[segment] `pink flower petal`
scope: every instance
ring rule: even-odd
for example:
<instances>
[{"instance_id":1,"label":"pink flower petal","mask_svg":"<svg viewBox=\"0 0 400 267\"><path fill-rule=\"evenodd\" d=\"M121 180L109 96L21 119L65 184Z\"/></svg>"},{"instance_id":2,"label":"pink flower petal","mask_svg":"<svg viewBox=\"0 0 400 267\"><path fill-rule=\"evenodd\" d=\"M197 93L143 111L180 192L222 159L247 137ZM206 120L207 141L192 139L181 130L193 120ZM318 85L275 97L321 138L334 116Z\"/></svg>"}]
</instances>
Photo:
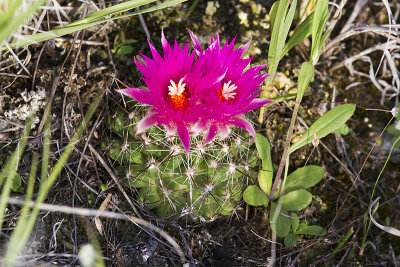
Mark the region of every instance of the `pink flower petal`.
<instances>
[{"instance_id":1,"label":"pink flower petal","mask_svg":"<svg viewBox=\"0 0 400 267\"><path fill-rule=\"evenodd\" d=\"M247 51L249 47L252 40L252 38L250 38L248 42L244 45L237 49L237 50L240 54L240 58L241 56L242 58Z\"/></svg>"},{"instance_id":2,"label":"pink flower petal","mask_svg":"<svg viewBox=\"0 0 400 267\"><path fill-rule=\"evenodd\" d=\"M213 123L210 128L208 132L207 136L204 142L204 145L206 145L212 141L216 136L218 133L218 128L217 124Z\"/></svg>"},{"instance_id":3,"label":"pink flower petal","mask_svg":"<svg viewBox=\"0 0 400 267\"><path fill-rule=\"evenodd\" d=\"M150 128L155 124L159 122L158 120L160 115L159 114L159 113L153 110L151 110L142 120L137 123L135 130L135 134L139 134Z\"/></svg>"},{"instance_id":4,"label":"pink flower petal","mask_svg":"<svg viewBox=\"0 0 400 267\"><path fill-rule=\"evenodd\" d=\"M163 48L164 58L168 56L170 54L171 48L171 47L166 38L164 34L163 28L162 30L161 39L161 43Z\"/></svg>"},{"instance_id":5,"label":"pink flower petal","mask_svg":"<svg viewBox=\"0 0 400 267\"><path fill-rule=\"evenodd\" d=\"M219 136L221 140L226 140L224 139L228 138L230 132L227 126L228 125L222 124L221 124L219 128Z\"/></svg>"},{"instance_id":6,"label":"pink flower petal","mask_svg":"<svg viewBox=\"0 0 400 267\"><path fill-rule=\"evenodd\" d=\"M232 124L244 129L250 133L252 136L254 140L256 135L255 131L252 125L243 114L230 118L229 122L227 123Z\"/></svg>"},{"instance_id":7,"label":"pink flower petal","mask_svg":"<svg viewBox=\"0 0 400 267\"><path fill-rule=\"evenodd\" d=\"M161 56L159 54L155 48L148 39L148 43L154 60L155 61L163 62L163 60Z\"/></svg>"},{"instance_id":8,"label":"pink flower petal","mask_svg":"<svg viewBox=\"0 0 400 267\"><path fill-rule=\"evenodd\" d=\"M277 103L275 102L267 99L257 98L255 99L253 99L247 106L243 108L238 110L238 113L245 113L252 110L257 109L269 103Z\"/></svg>"},{"instance_id":9,"label":"pink flower petal","mask_svg":"<svg viewBox=\"0 0 400 267\"><path fill-rule=\"evenodd\" d=\"M154 97L152 97L151 93L148 91L142 89L136 88L128 88L120 90L115 90L118 92L125 95L130 97L134 99L139 102L150 105L154 105L156 101L154 101Z\"/></svg>"},{"instance_id":10,"label":"pink flower petal","mask_svg":"<svg viewBox=\"0 0 400 267\"><path fill-rule=\"evenodd\" d=\"M184 147L187 156L189 155L190 145L190 139L188 130L185 124L183 123L177 123L177 132L180 139Z\"/></svg>"},{"instance_id":11,"label":"pink flower petal","mask_svg":"<svg viewBox=\"0 0 400 267\"><path fill-rule=\"evenodd\" d=\"M196 35L192 34L194 33L188 29L189 34L193 43L193 47L197 55L201 55L199 54L203 53L203 49L202 48L199 40Z\"/></svg>"}]
</instances>

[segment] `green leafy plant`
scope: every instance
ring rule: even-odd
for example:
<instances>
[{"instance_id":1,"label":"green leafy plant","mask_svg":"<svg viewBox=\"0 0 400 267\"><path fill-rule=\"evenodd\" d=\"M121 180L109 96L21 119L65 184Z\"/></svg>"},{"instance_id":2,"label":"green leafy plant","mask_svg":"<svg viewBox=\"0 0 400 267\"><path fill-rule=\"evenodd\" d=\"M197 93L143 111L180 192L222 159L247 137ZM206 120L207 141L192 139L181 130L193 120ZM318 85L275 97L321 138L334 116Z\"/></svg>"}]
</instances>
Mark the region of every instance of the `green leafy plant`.
<instances>
[{"instance_id":1,"label":"green leafy plant","mask_svg":"<svg viewBox=\"0 0 400 267\"><path fill-rule=\"evenodd\" d=\"M301 223L291 217L298 216L292 212L304 210L311 202L312 197L311 193L307 190L316 184L323 178L325 172L322 167L311 165L298 169L286 177L280 187L277 188L272 199L267 196L271 193L271 186L273 178L271 155L270 154L270 145L268 139L261 134L257 134L256 139L256 144L262 163L262 168L258 175L258 181L259 187L253 184L245 189L243 196L244 200L250 205L255 206L266 206L271 199L270 217L275 213L278 200L282 205L277 220L271 223L271 226L278 236L285 238L292 231L285 244L293 244L300 234L315 233L316 229L320 229L321 235L325 233L319 226L308 226L304 221L301 228L296 225ZM356 106L349 103L336 107L323 115L309 128L299 140L288 149L289 155L299 148L312 142L315 137L321 138L335 131L344 125L354 112Z\"/></svg>"},{"instance_id":2,"label":"green leafy plant","mask_svg":"<svg viewBox=\"0 0 400 267\"><path fill-rule=\"evenodd\" d=\"M120 34L117 34L114 40L114 43L112 51L111 49L112 52L117 58L122 56L125 55L131 54L135 48L131 45L138 42L134 39L126 39L123 33Z\"/></svg>"},{"instance_id":3,"label":"green leafy plant","mask_svg":"<svg viewBox=\"0 0 400 267\"><path fill-rule=\"evenodd\" d=\"M276 73L280 60L294 47L298 44L304 41L307 37L312 36L312 43L310 61L308 61L314 65L318 62L323 46L331 31L330 30L324 33L324 29L328 14L328 0L317 1L314 11L309 15L294 30L287 42L285 41L288 37L290 28L294 18L297 5L297 0L293 0L290 5L290 0L280 0L275 2L271 8L270 13L272 28L272 32L271 41L268 54L268 60L269 64L268 73L272 74ZM270 76L266 82L265 88L267 88L274 78L274 76ZM264 108L260 109L259 121L262 122L264 114ZM260 97L265 97L267 93L263 92Z\"/></svg>"},{"instance_id":4,"label":"green leafy plant","mask_svg":"<svg viewBox=\"0 0 400 267\"><path fill-rule=\"evenodd\" d=\"M297 1L293 1L288 12L289 1L280 0L276 2L271 9L270 14L273 29L268 57L270 62L269 73L276 71L279 63L285 53L301 42L311 34L312 38L312 43L310 61L302 64L298 79L298 91L283 153L274 181L271 169L272 163L270 159L270 145L267 139L261 135L257 135L257 147L262 163L262 169L257 177L259 186L251 185L244 191L244 199L248 204L256 206L266 206L270 202L270 223L274 234L284 238L286 246L291 246L295 244L302 234L317 235L325 235L324 229L319 226L309 226L305 221L301 221L296 212L306 208L311 202L312 196L308 189L320 181L325 173L321 167L311 165L300 168L288 175L290 154L313 141L314 148L318 145L319 139L342 128L345 133L345 123L354 113L355 105L345 104L334 108L315 121L297 142L290 146L294 126L301 101L305 91L314 76L314 66L318 61L323 46L330 32L323 34L328 14L328 0L318 1L313 12L295 29L289 41L285 43L294 15L294 11ZM274 242L271 247L271 257L274 262L276 255ZM267 80L266 87L268 87L274 76L270 76L270 80ZM263 115L263 110L261 110L259 119L262 123ZM284 181L280 180L284 168ZM273 241L275 241L275 235L273 235Z\"/></svg>"},{"instance_id":5,"label":"green leafy plant","mask_svg":"<svg viewBox=\"0 0 400 267\"><path fill-rule=\"evenodd\" d=\"M297 0L293 1L289 10L289 0L280 0L275 2L271 8L270 15L272 27L272 33L270 46L268 52L268 63L269 61L268 73L271 74L276 73L277 68L281 59L283 55L282 53L284 48L286 39L288 35L290 27L292 23L296 8ZM261 107L259 119L261 123L263 120L264 112L264 108ZM272 80L274 76L269 76L266 81L266 87L267 89ZM264 91L261 95L261 97L265 97Z\"/></svg>"},{"instance_id":6,"label":"green leafy plant","mask_svg":"<svg viewBox=\"0 0 400 267\"><path fill-rule=\"evenodd\" d=\"M258 183L260 188L254 185L247 188L244 193L244 200L249 204L255 206L266 205L269 200L275 201L271 203L270 214L271 227L278 236L286 238L285 244L290 245L295 244L298 239L300 234L314 234L323 235L325 233L320 226L308 226L305 222L301 222L294 218L296 216L294 211L300 211L306 208L311 202L312 196L307 190L321 180L324 174L323 168L311 165L298 169L287 177L288 164L288 160L291 153L304 146L312 142L316 142L320 139L342 127L345 123L352 115L355 109L355 105L349 104L345 104L336 107L326 113L313 123L310 127L296 143L289 147L289 143L291 132L289 131L288 137L281 163L273 186L271 187L273 177L270 150L270 145L266 137L257 133L256 142L257 147L262 163L262 169L258 176ZM292 128L296 117L297 111L306 88L310 82L314 74L314 69L312 64L305 62L302 66L299 74L298 85L298 91L290 129ZM282 185L280 182L280 172L285 165L285 175Z\"/></svg>"},{"instance_id":7,"label":"green leafy plant","mask_svg":"<svg viewBox=\"0 0 400 267\"><path fill-rule=\"evenodd\" d=\"M270 210L270 216L275 213L277 206L277 202L280 198L282 202L281 210L276 221L271 223L271 227L279 237L285 238L285 244L291 246L295 244L302 234L317 235L324 235L325 233L322 227L316 226L309 226L306 221L300 221L296 212L303 210L311 203L312 197L311 193L307 190L320 181L323 177L325 172L323 168L315 165L310 165L299 169L288 175L286 181L286 188L281 192L280 187L276 192L275 196L271 203ZM273 176L272 170L267 172L264 166L272 166L270 151L266 151L265 148L270 146L267 138L260 134L257 134L256 141L259 145L257 147L262 161L263 168L260 170L258 182L260 186L252 185L246 188L243 194L243 198L247 204L254 206L266 206L270 202L268 196L270 192L270 187L261 187L261 185L271 184ZM266 173L269 175L261 175ZM258 148L261 147L261 152Z\"/></svg>"},{"instance_id":8,"label":"green leafy plant","mask_svg":"<svg viewBox=\"0 0 400 267\"><path fill-rule=\"evenodd\" d=\"M316 1L315 12L312 22L312 44L310 61L314 66L318 61L320 56L325 42L331 31L330 29L325 33L323 33L327 18L328 14L328 6L329 0L320 0Z\"/></svg>"}]
</instances>

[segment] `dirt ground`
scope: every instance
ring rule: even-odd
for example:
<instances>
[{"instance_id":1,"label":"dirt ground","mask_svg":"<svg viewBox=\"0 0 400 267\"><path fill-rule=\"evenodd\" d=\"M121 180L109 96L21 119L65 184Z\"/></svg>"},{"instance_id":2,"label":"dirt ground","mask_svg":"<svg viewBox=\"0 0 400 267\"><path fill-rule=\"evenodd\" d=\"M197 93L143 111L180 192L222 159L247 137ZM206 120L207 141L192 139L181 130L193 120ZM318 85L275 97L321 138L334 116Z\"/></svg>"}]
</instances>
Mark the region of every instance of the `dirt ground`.
<instances>
[{"instance_id":1,"label":"dirt ground","mask_svg":"<svg viewBox=\"0 0 400 267\"><path fill-rule=\"evenodd\" d=\"M52 142L50 159L52 166L75 131L89 104L104 92L102 103L46 200L50 204L97 209L111 193L110 211L132 214L132 209L125 197L111 178L108 170L85 144L90 144L113 170L115 164L102 145L112 133L106 118L125 103L115 89L143 85L133 59L139 52L149 56L146 31L155 47L161 49L160 34L163 28L168 40L188 41L187 27L203 39L218 31L223 40L237 35L237 43L245 43L253 37L249 55L255 57L252 64L257 65L266 63L271 30L267 14L274 0L247 1L221 1L214 5L215 13L206 0L187 2L176 8L170 8L143 15L144 24L136 17L116 21L77 33L30 46L15 51L29 73L10 55L1 55L0 61L0 167L10 155L18 142L29 109L38 108L26 152L22 158L18 171L22 178L22 189L28 178L32 152L42 152L42 125L45 103L52 100ZM333 106L342 103L353 103L357 105L356 114L348 121L349 133L345 135L329 135L314 153L308 163L323 166L327 172L325 178L312 189L313 203L303 214L310 223L323 226L327 231L327 235L320 237L303 236L294 247L285 247L282 240L278 239L276 265L281 266L313 266L326 263L330 266L397 266L400 262L400 239L372 225L367 237L370 242L361 256L360 249L363 236L363 217L368 208L373 187L386 160L394 137L386 131L380 135L392 118L390 111L397 104L396 95L388 88L386 98L369 77L371 65L377 70L384 51L377 49L359 58L353 58L368 49L387 42L387 32L362 27L370 26L383 27L389 19L383 1L333 1L339 5L346 2L340 15L335 16L336 6L330 6L331 16L327 25L334 27L316 69L316 75L310 86L311 93L303 98L299 119L309 125ZM103 235L98 232L94 218L42 211L31 237L22 256L28 266L78 265L77 253L80 246L94 239L99 242L107 266L182 266L178 256L168 243L155 234L125 221L102 218ZM262 266L268 263L271 245L268 209L249 207L242 201L232 215L218 217L210 221L165 220L157 218L151 211L140 208L141 217L169 233L182 248L191 266ZM381 224L392 227L400 226L399 199L400 148L395 148L377 186L374 199L381 196L380 207L374 218ZM267 110L263 125L256 125L257 131L266 135L271 142L273 163L279 163L294 104L289 101ZM284 94L292 92L290 84L296 81L300 65L309 56L309 41L299 45L284 57L278 69L284 85L276 85L277 92ZM20 212L20 208L9 204L0 239L2 246L6 245ZM395 77L385 57L376 76L379 84L392 88L396 88ZM290 157L293 170L304 165L311 148L305 147ZM66 11L72 20L79 18L79 7L86 6L79 1L57 1L62 5L73 7ZM395 66L399 69L399 26L392 29L397 48L387 50L392 55ZM57 26L57 15L50 11L42 26L44 30ZM354 233L327 263L329 256L352 227ZM400 5L395 1L389 1L395 19L399 21ZM295 128L295 137L305 130L299 120ZM125 187L131 201L135 201L135 191ZM347 25L354 34L342 39ZM11 193L15 197L24 197L24 190ZM117 46L125 42L124 52ZM250 117L256 121L256 113L251 113ZM368 153L376 143L373 153ZM102 185L107 185L107 190L102 190Z\"/></svg>"}]
</instances>

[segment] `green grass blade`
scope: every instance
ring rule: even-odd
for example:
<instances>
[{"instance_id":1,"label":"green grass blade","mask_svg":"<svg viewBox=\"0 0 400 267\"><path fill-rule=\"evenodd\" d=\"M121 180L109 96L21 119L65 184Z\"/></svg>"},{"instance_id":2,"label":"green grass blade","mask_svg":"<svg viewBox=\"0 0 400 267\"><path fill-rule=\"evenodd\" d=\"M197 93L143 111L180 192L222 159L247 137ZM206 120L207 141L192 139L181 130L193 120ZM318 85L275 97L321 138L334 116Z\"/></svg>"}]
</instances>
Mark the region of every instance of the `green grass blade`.
<instances>
[{"instance_id":1,"label":"green grass blade","mask_svg":"<svg viewBox=\"0 0 400 267\"><path fill-rule=\"evenodd\" d=\"M328 258L326 261L324 266L329 266L329 262L332 260L335 255L343 246L347 241L353 234L354 232L353 228L351 228L346 235L340 242L332 253Z\"/></svg>"},{"instance_id":2,"label":"green grass blade","mask_svg":"<svg viewBox=\"0 0 400 267\"><path fill-rule=\"evenodd\" d=\"M25 245L35 224L39 211L38 205L42 203L46 198L48 193L67 161L69 157L79 140L81 136L92 116L96 110L102 98L102 95L97 97L94 101L89 107L87 111L83 120L73 136L62 154L51 172L48 179L41 184L36 200L35 205L32 210L31 214L28 219L23 225L21 224L20 228L14 230L19 234L18 238L11 239L6 252L5 257L5 266L13 266L14 262Z\"/></svg>"},{"instance_id":3,"label":"green grass blade","mask_svg":"<svg viewBox=\"0 0 400 267\"><path fill-rule=\"evenodd\" d=\"M30 172L30 176L28 181L28 185L26 193L25 200L24 204L21 210L21 214L12 233L9 245L10 244L12 247L19 246L14 244L21 242L21 238L24 234L27 228L28 224L27 224L29 209L29 204L33 195L35 179L37 170L38 160L38 156L35 152L32 157L32 162ZM6 262L12 262L18 255L19 251L15 251L15 255L12 253L7 255L5 259Z\"/></svg>"},{"instance_id":4,"label":"green grass blade","mask_svg":"<svg viewBox=\"0 0 400 267\"><path fill-rule=\"evenodd\" d=\"M15 15L15 10L16 12L17 8L21 6L23 0L13 0L10 5L6 8L3 9L2 15L0 18L0 29L2 29L5 27L6 27L7 22Z\"/></svg>"},{"instance_id":5,"label":"green grass blade","mask_svg":"<svg viewBox=\"0 0 400 267\"><path fill-rule=\"evenodd\" d=\"M274 25L277 14L278 9L280 1L279 0L277 1L272 5L269 13L270 21L272 29L274 28Z\"/></svg>"},{"instance_id":6,"label":"green grass blade","mask_svg":"<svg viewBox=\"0 0 400 267\"><path fill-rule=\"evenodd\" d=\"M312 32L313 38L318 37L316 39L320 38L322 35L327 17L328 13L328 4L329 0L319 0L316 5L314 13L315 13L313 22L312 27ZM313 40L313 46L315 41L316 40Z\"/></svg>"},{"instance_id":7,"label":"green grass blade","mask_svg":"<svg viewBox=\"0 0 400 267\"><path fill-rule=\"evenodd\" d=\"M42 158L41 175L41 181L42 183L47 180L48 172L48 165L50 152L51 134L51 121L50 117L51 111L50 109L44 125L43 148Z\"/></svg>"},{"instance_id":8,"label":"green grass blade","mask_svg":"<svg viewBox=\"0 0 400 267\"><path fill-rule=\"evenodd\" d=\"M19 15L9 20L5 21L6 22L4 28L2 26L0 33L0 45L6 40L7 40L12 33L21 25L31 16L36 12L39 7L45 4L47 0L38 0L33 2L31 6L24 12L23 12ZM1 25L3 26L3 24L0 24Z\"/></svg>"},{"instance_id":9,"label":"green grass blade","mask_svg":"<svg viewBox=\"0 0 400 267\"><path fill-rule=\"evenodd\" d=\"M155 0L130 0L132 1L127 1L120 4L114 5L107 8L102 9L96 12L94 12L90 14L83 19L72 23L68 25L67 26L67 27L84 24L90 23L107 16L116 14L117 13L125 12L143 5L151 3L157 1Z\"/></svg>"},{"instance_id":10,"label":"green grass blade","mask_svg":"<svg viewBox=\"0 0 400 267\"><path fill-rule=\"evenodd\" d=\"M280 32L280 37L281 41L279 43L278 49L279 53L278 62L280 60L283 48L289 32L290 28L292 24L296 9L297 5L297 0L293 0L287 15L285 19L284 24L282 30L281 34Z\"/></svg>"},{"instance_id":11,"label":"green grass blade","mask_svg":"<svg viewBox=\"0 0 400 267\"><path fill-rule=\"evenodd\" d=\"M30 174L29 178L26 192L25 197L25 202L23 207L21 211L21 216L17 223L23 218L27 218L26 217L29 211L29 202L31 201L34 189L34 185L37 171L38 163L38 154L34 153L32 155L32 162L30 170Z\"/></svg>"},{"instance_id":12,"label":"green grass blade","mask_svg":"<svg viewBox=\"0 0 400 267\"><path fill-rule=\"evenodd\" d=\"M10 194L12 181L17 170L19 161L23 153L30 133L32 121L32 119L30 116L26 121L25 127L22 134L21 138L14 152L10 158L2 169L0 173L0 178L1 182L5 181L2 192L0 198L0 230L2 227L5 211L7 204L7 200Z\"/></svg>"},{"instance_id":13,"label":"green grass blade","mask_svg":"<svg viewBox=\"0 0 400 267\"><path fill-rule=\"evenodd\" d=\"M58 176L62 170L68 159L73 150L78 142L81 136L92 116L96 110L103 96L98 96L94 101L89 107L87 111L83 120L68 144L64 150L50 174L46 182L39 192L36 202L39 203L43 202L52 186L55 182Z\"/></svg>"},{"instance_id":14,"label":"green grass blade","mask_svg":"<svg viewBox=\"0 0 400 267\"><path fill-rule=\"evenodd\" d=\"M47 32L26 36L22 39L16 41L11 44L10 43L10 47L17 48L48 40L53 38L62 36L81 30L103 23L115 20L129 17L150 12L169 7L186 1L188 0L170 0L172 1L167 1L157 5L141 10L130 13L96 21L90 23L74 25L69 24L62 27L51 30Z\"/></svg>"},{"instance_id":15,"label":"green grass blade","mask_svg":"<svg viewBox=\"0 0 400 267\"><path fill-rule=\"evenodd\" d=\"M268 73L270 74L275 73L278 67L287 36L295 14L297 4L297 0L293 1L288 12L289 0L280 0L279 3L274 4L279 6L273 10L273 14L277 8L276 15L274 13L273 16L275 17L274 22L274 26L272 32L271 41L268 54L268 60L269 64ZM263 119L265 107L260 107L259 122L261 123ZM267 77L265 86L267 89L273 78L275 77L271 75ZM261 97L264 98L266 93L264 90L261 94Z\"/></svg>"}]
</instances>

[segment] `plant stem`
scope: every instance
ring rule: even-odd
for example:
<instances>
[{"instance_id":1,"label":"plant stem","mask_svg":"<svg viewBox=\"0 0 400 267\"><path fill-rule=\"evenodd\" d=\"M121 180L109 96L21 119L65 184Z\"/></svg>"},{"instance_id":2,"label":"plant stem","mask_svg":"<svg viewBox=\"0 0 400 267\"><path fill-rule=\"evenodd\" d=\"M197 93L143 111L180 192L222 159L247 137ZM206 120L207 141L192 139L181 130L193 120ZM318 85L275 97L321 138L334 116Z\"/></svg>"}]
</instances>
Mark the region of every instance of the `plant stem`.
<instances>
[{"instance_id":1,"label":"plant stem","mask_svg":"<svg viewBox=\"0 0 400 267\"><path fill-rule=\"evenodd\" d=\"M274 197L276 191L281 181L281 175L287 159L289 155L288 151L290 146L290 143L292 138L294 126L297 117L297 113L300 105L301 99L297 101L296 102L296 103L293 111L291 120L287 135L287 138L285 143L284 150L279 166L270 195L269 194L269 199L272 201Z\"/></svg>"}]
</instances>

